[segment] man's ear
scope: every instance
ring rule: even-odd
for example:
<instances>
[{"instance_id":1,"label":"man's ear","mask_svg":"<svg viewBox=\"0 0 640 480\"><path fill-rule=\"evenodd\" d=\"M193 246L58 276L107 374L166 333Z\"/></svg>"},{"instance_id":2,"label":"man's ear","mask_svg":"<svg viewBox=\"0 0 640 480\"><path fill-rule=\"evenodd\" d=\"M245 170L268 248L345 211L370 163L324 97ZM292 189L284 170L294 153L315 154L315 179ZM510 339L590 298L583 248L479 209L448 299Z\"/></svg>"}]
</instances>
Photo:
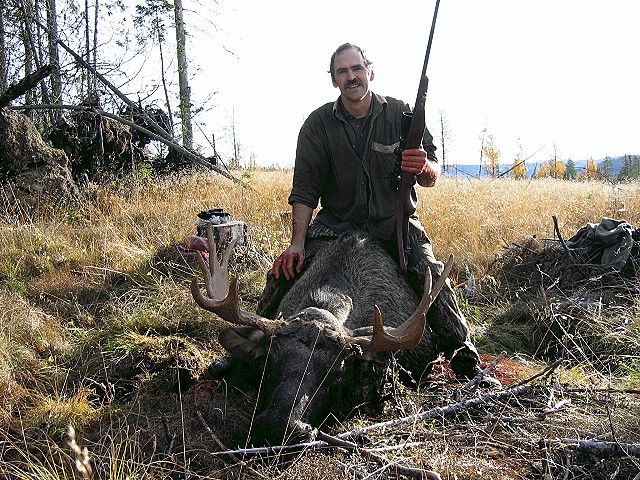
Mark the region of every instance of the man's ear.
<instances>
[{"instance_id":1,"label":"man's ear","mask_svg":"<svg viewBox=\"0 0 640 480\"><path fill-rule=\"evenodd\" d=\"M373 69L370 69L369 77L369 81L373 81L375 76L374 71Z\"/></svg>"},{"instance_id":2,"label":"man's ear","mask_svg":"<svg viewBox=\"0 0 640 480\"><path fill-rule=\"evenodd\" d=\"M334 88L338 88L338 85L335 80L334 81L332 77L332 83L334 87Z\"/></svg>"}]
</instances>

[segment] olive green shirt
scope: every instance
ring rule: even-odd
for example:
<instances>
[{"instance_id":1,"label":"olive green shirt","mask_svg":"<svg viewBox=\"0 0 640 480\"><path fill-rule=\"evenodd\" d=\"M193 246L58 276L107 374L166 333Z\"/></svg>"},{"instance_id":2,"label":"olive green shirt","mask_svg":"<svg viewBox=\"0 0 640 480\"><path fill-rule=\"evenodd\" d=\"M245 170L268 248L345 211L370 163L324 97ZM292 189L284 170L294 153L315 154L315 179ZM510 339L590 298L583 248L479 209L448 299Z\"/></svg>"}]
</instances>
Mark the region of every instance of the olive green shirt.
<instances>
[{"instance_id":1,"label":"olive green shirt","mask_svg":"<svg viewBox=\"0 0 640 480\"><path fill-rule=\"evenodd\" d=\"M348 123L337 101L326 104L314 111L305 121L300 131L297 147L292 190L288 200L290 204L301 203L315 209L321 202L321 209L314 220L339 233L362 230L380 239L389 240L394 236L397 195L394 167L397 160L395 152L399 144L402 113L410 111L408 104L399 100L374 94L371 109L371 122L362 160L356 153L356 133ZM437 162L432 135L425 129L423 144L429 159ZM413 204L418 203L414 184L411 192Z\"/></svg>"}]
</instances>

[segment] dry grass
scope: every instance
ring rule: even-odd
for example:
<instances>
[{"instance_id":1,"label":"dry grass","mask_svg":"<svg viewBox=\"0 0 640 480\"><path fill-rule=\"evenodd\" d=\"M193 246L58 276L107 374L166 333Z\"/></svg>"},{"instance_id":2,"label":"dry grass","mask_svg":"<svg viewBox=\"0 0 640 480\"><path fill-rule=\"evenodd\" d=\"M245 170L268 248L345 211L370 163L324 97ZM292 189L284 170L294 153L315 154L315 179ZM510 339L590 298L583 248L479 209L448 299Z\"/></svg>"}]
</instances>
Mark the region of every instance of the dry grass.
<instances>
[{"instance_id":1,"label":"dry grass","mask_svg":"<svg viewBox=\"0 0 640 480\"><path fill-rule=\"evenodd\" d=\"M91 186L84 192L84 203L73 210L43 212L30 217L13 208L0 214L0 426L8 434L0 440L0 478L73 478L62 433L71 422L101 467L112 472L110 478L167 478L208 473L207 478L235 478L239 469L212 458L207 452L219 449L194 413L200 410L214 432L227 442L240 442L253 405L252 397L230 385L217 384L186 388L221 351L215 339L221 321L201 313L194 305L187 288L191 270L175 249L194 229L198 211L221 206L249 225L252 242L232 259L234 273L240 275L241 294L249 309L261 290L264 270L287 244L290 230L287 200L291 182L291 171L262 171L243 174L250 190L216 177L200 173L135 186L128 189ZM638 402L627 394L569 393L566 386L636 388L640 382L640 359L622 349L629 358L607 377L590 357L559 370L555 387L541 386L543 397L501 405L460 417L427 422L374 435L371 446L387 446L409 441L422 442L421 446L386 454L404 464L436 468L446 478L543 478L534 472L545 462L558 466L569 457L564 449L550 449L546 460L536 443L538 438L581 434L611 438L613 425L620 441L631 441L640 431ZM421 190L420 216L440 256L450 253L482 279L495 258L511 243L554 236L551 215L557 215L565 238L587 222L598 222L602 216L621 218L640 225L640 183L618 185L556 181L468 180L443 178L436 189ZM480 344L486 352L511 347L498 369L506 384L542 367L542 358L532 358L531 338L521 338L526 326L508 314L525 310L505 294L490 301L462 300ZM252 466L269 478L350 478L369 475L379 467L358 456L334 451L305 453L286 468L274 460ZM385 413L386 418L451 401L456 390L442 369L432 392L400 391ZM639 303L635 297L615 311L638 321ZM570 406L539 421L539 414L562 398L571 400ZM606 332L600 332L598 352L619 343ZM501 320L500 343L484 334ZM508 424L508 415L525 419L525 423ZM372 419L352 419L345 429ZM589 464L571 457L572 465ZM631 461L620 470L630 472Z\"/></svg>"},{"instance_id":2,"label":"dry grass","mask_svg":"<svg viewBox=\"0 0 640 480\"><path fill-rule=\"evenodd\" d=\"M566 239L587 222L598 223L602 217L622 218L634 225L640 224L640 184L634 183L616 185L593 182L568 182L549 179L530 181L504 179L459 179L443 178L435 189L420 189L419 215L425 228L433 240L438 254L443 257L452 252L460 262L466 262L478 271L483 271L504 246L530 238L554 238L552 215L557 215L561 232Z\"/></svg>"}]
</instances>

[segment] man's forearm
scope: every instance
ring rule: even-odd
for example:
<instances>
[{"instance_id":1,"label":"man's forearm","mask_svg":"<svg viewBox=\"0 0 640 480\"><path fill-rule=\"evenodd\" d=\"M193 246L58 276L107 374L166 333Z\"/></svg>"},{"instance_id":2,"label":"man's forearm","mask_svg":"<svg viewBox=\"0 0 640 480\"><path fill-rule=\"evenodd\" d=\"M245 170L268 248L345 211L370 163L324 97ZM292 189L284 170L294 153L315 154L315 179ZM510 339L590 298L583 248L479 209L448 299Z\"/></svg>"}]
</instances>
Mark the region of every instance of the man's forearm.
<instances>
[{"instance_id":1,"label":"man's forearm","mask_svg":"<svg viewBox=\"0 0 640 480\"><path fill-rule=\"evenodd\" d=\"M307 231L312 218L313 210L311 207L301 203L294 203L292 206L292 230L291 245L304 246Z\"/></svg>"}]
</instances>

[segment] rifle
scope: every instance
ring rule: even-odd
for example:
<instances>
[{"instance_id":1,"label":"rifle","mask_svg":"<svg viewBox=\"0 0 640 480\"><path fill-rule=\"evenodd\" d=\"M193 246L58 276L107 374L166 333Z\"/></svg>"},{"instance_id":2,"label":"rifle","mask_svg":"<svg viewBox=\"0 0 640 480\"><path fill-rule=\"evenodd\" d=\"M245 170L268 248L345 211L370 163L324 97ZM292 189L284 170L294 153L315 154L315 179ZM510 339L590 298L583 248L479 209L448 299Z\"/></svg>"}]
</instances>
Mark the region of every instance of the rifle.
<instances>
[{"instance_id":1,"label":"rifle","mask_svg":"<svg viewBox=\"0 0 640 480\"><path fill-rule=\"evenodd\" d=\"M440 0L436 0L429 38L414 108L412 112L404 112L402 120L399 154L406 149L420 148L426 125L425 120L425 108L428 85L428 79L426 71L432 43ZM396 235L400 269L402 273L406 273L407 265L405 253L407 249L407 240L410 215L415 212L416 204L411 194L412 188L416 181L416 176L409 172L400 171L400 183L396 211Z\"/></svg>"}]
</instances>

